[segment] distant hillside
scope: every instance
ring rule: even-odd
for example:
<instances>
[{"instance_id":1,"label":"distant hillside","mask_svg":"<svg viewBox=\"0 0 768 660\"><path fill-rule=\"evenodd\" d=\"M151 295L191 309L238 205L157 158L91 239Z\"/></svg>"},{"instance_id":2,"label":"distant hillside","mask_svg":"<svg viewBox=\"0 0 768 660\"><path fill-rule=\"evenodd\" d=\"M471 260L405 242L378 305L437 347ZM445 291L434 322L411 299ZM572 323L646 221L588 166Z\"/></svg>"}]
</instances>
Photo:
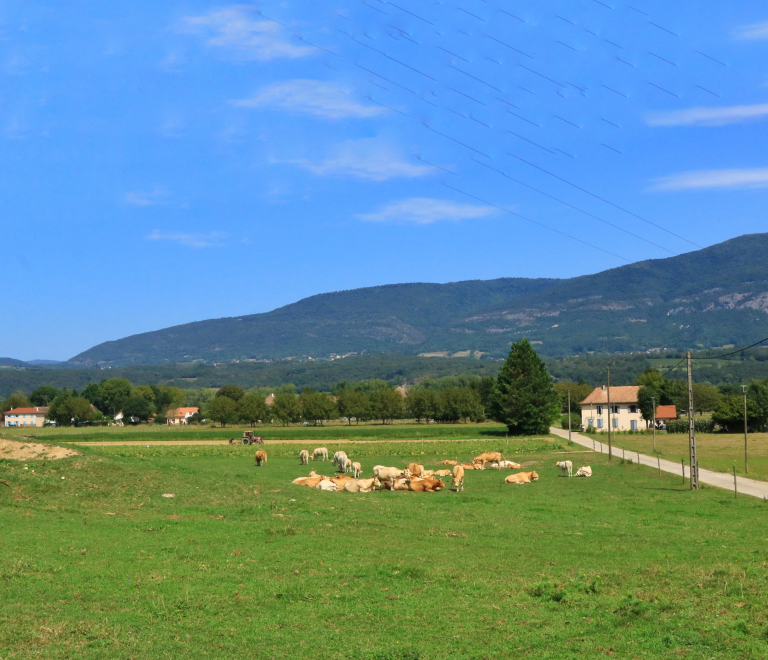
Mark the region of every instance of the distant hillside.
<instances>
[{"instance_id":1,"label":"distant hillside","mask_svg":"<svg viewBox=\"0 0 768 660\"><path fill-rule=\"evenodd\" d=\"M11 358L0 358L0 368L5 367L27 367L32 364L23 361Z\"/></svg>"},{"instance_id":2,"label":"distant hillside","mask_svg":"<svg viewBox=\"0 0 768 660\"><path fill-rule=\"evenodd\" d=\"M504 357L511 341L527 335L541 354L552 357L594 353L608 353L745 344L768 335L768 234L753 234L676 257L641 262L582 277L565 280L543 279L506 279L438 284L404 284L366 288L314 296L267 313L197 322L133 336L98 345L71 359L70 363L79 366L161 364L195 361L224 362L353 353L457 354Z\"/></svg>"}]
</instances>

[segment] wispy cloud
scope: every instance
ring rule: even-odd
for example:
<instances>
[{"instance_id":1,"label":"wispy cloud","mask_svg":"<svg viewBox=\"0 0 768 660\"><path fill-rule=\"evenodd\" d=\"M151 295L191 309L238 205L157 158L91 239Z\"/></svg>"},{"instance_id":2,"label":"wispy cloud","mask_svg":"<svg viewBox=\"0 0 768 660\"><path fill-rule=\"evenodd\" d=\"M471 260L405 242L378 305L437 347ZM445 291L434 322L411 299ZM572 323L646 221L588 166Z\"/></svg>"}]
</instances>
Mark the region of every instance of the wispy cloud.
<instances>
[{"instance_id":1,"label":"wispy cloud","mask_svg":"<svg viewBox=\"0 0 768 660\"><path fill-rule=\"evenodd\" d=\"M652 189L657 190L682 190L705 189L753 189L768 188L768 168L753 168L749 169L734 169L693 171L685 172L658 179Z\"/></svg>"},{"instance_id":2,"label":"wispy cloud","mask_svg":"<svg viewBox=\"0 0 768 660\"><path fill-rule=\"evenodd\" d=\"M243 5L232 6L215 9L202 16L190 16L183 18L178 27L179 31L191 34L207 35L207 43L212 46L225 49L241 59L265 61L280 58L299 58L314 54L313 49L293 41L285 35L283 27L277 23L258 17L254 7Z\"/></svg>"},{"instance_id":3,"label":"wispy cloud","mask_svg":"<svg viewBox=\"0 0 768 660\"><path fill-rule=\"evenodd\" d=\"M123 202L132 205L142 207L166 204L169 196L167 191L160 189L154 189L153 191L143 192L134 192L128 193L123 196Z\"/></svg>"},{"instance_id":4,"label":"wispy cloud","mask_svg":"<svg viewBox=\"0 0 768 660\"><path fill-rule=\"evenodd\" d=\"M456 221L482 218L493 214L497 211L493 207L458 203L453 201L428 198L412 198L404 200L391 202L374 213L357 215L362 220L378 222L404 222L420 224L428 224L441 221Z\"/></svg>"},{"instance_id":5,"label":"wispy cloud","mask_svg":"<svg viewBox=\"0 0 768 660\"><path fill-rule=\"evenodd\" d=\"M647 118L647 125L654 127L699 126L720 126L764 119L768 114L768 104L758 104L754 105L743 105L723 107L700 107L656 113L651 115Z\"/></svg>"},{"instance_id":6,"label":"wispy cloud","mask_svg":"<svg viewBox=\"0 0 768 660\"><path fill-rule=\"evenodd\" d=\"M304 159L290 161L318 175L326 175L349 176L376 181L382 181L394 178L416 178L430 174L434 171L428 167L411 163L403 155L401 151L384 139L378 138L366 138L346 141L334 148L331 157L317 162Z\"/></svg>"},{"instance_id":7,"label":"wispy cloud","mask_svg":"<svg viewBox=\"0 0 768 660\"><path fill-rule=\"evenodd\" d=\"M736 38L744 40L755 40L768 39L768 21L739 27L736 31Z\"/></svg>"},{"instance_id":8,"label":"wispy cloud","mask_svg":"<svg viewBox=\"0 0 768 660\"><path fill-rule=\"evenodd\" d=\"M252 98L233 101L236 106L252 108L265 107L279 108L295 112L306 113L333 119L350 118L367 118L382 114L383 108L361 103L347 90L340 89L337 85L323 81L307 79L297 79L272 84L264 88Z\"/></svg>"},{"instance_id":9,"label":"wispy cloud","mask_svg":"<svg viewBox=\"0 0 768 660\"><path fill-rule=\"evenodd\" d=\"M145 240L156 241L166 241L175 242L183 245L197 248L214 247L224 245L224 241L228 236L228 234L215 231L207 233L166 232L155 229L149 234L145 236Z\"/></svg>"}]
</instances>

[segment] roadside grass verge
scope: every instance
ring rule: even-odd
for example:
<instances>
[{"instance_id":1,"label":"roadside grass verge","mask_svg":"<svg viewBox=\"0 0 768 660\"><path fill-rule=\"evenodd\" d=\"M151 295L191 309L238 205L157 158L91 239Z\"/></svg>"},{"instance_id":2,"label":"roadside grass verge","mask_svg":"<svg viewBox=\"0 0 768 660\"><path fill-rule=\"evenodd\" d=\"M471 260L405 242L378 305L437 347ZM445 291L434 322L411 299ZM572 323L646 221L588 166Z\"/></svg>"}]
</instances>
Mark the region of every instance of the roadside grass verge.
<instances>
[{"instance_id":1,"label":"roadside grass verge","mask_svg":"<svg viewBox=\"0 0 768 660\"><path fill-rule=\"evenodd\" d=\"M735 464L737 475L768 481L768 433L748 433L749 475L744 472L744 434L708 433L696 433L699 467L720 472L731 473ZM687 466L689 459L688 434L668 434L664 432L656 432L656 448L662 458L679 463L683 458ZM628 456L631 451L639 451L648 455L653 455L653 434L621 434L614 436L613 444L626 449ZM607 443L607 434L581 434L588 437Z\"/></svg>"},{"instance_id":2,"label":"roadside grass verge","mask_svg":"<svg viewBox=\"0 0 768 660\"><path fill-rule=\"evenodd\" d=\"M292 485L290 480L324 464L298 466L298 457L271 451L267 467L255 468L251 448L163 447L153 455L134 454L135 447L85 448L82 456L51 462L0 462L0 656L4 658L310 658L364 660L620 657L763 658L767 655L768 553L764 544L766 504L711 488L693 492L671 475L593 454L557 455L534 445L515 459L540 473L540 481L522 487L503 484L504 471L468 471L464 493L327 493ZM402 465L415 456L429 468L455 447L472 457L466 442L419 454L362 453L385 445L355 447L349 456L361 459L367 476L375 463ZM560 478L554 461L563 458L594 467L592 479Z\"/></svg>"}]
</instances>

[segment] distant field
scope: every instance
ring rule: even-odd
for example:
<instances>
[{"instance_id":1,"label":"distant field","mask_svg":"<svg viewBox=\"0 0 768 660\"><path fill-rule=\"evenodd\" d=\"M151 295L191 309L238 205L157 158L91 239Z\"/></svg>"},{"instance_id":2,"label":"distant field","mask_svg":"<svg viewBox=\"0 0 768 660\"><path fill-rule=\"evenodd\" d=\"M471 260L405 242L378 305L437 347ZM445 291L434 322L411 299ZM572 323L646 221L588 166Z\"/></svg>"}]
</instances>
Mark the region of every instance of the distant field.
<instances>
[{"instance_id":1,"label":"distant field","mask_svg":"<svg viewBox=\"0 0 768 660\"><path fill-rule=\"evenodd\" d=\"M557 442L515 439L516 460L540 473L538 483L508 487L498 471L468 472L465 493L327 493L294 486L289 482L309 469L298 464L294 445L271 445L269 465L256 469L249 447L87 447L81 456L56 462L0 463L0 658L13 659L301 658L331 660L407 660L529 658L765 658L768 653L768 600L764 522L768 509L762 502L706 487L693 493L675 477L580 450L570 455L575 465L591 464L592 479L559 478L553 461L568 456ZM349 449L367 471L377 462L401 466L417 457L430 468L449 454L470 459L476 445L447 441L433 444L369 444Z\"/></svg>"},{"instance_id":2,"label":"distant field","mask_svg":"<svg viewBox=\"0 0 768 660\"><path fill-rule=\"evenodd\" d=\"M400 439L408 440L441 439L505 438L506 426L494 423L468 424L415 424L397 423L393 424L363 424L359 425L333 424L315 427L299 425L283 426L272 425L252 427L240 425L212 428L208 426L181 426L177 427L145 425L134 427L105 427L21 429L3 429L3 434L9 438L28 436L51 442L104 442L140 440L227 440L231 438L241 438L244 430L251 430L266 440L300 439L330 441L337 439L360 440L377 440Z\"/></svg>"},{"instance_id":3,"label":"distant field","mask_svg":"<svg viewBox=\"0 0 768 660\"><path fill-rule=\"evenodd\" d=\"M768 433L750 433L748 442L749 464L749 475L744 474L744 434L697 433L697 454L700 468L731 473L735 464L737 475L768 481ZM683 459L688 463L689 459L688 438L687 434L669 434L661 432L656 435L656 447L663 458L678 462ZM653 451L653 438L651 434L630 434L614 436L614 445L652 455ZM590 436L607 441L606 434Z\"/></svg>"}]
</instances>

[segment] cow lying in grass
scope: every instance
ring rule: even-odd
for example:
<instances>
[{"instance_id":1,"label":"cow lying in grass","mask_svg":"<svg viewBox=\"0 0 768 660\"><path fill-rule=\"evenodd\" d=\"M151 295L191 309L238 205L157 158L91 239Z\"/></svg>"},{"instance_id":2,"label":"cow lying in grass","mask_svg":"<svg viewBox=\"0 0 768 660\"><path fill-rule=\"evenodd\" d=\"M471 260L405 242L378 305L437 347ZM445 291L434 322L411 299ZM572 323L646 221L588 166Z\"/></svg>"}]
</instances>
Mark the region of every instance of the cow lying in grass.
<instances>
[{"instance_id":1,"label":"cow lying in grass","mask_svg":"<svg viewBox=\"0 0 768 660\"><path fill-rule=\"evenodd\" d=\"M578 470L575 476L578 477L591 477L592 475L592 470L590 466L583 466L578 469Z\"/></svg>"},{"instance_id":2,"label":"cow lying in grass","mask_svg":"<svg viewBox=\"0 0 768 660\"><path fill-rule=\"evenodd\" d=\"M354 479L349 481L344 484L343 489L348 492L363 493L367 493L372 491L374 486L375 478L371 478L369 479Z\"/></svg>"},{"instance_id":3,"label":"cow lying in grass","mask_svg":"<svg viewBox=\"0 0 768 660\"><path fill-rule=\"evenodd\" d=\"M508 475L505 479L505 483L516 484L523 484L530 483L539 479L539 475L534 471L530 472L522 472Z\"/></svg>"},{"instance_id":4,"label":"cow lying in grass","mask_svg":"<svg viewBox=\"0 0 768 660\"><path fill-rule=\"evenodd\" d=\"M508 460L503 460L492 464L491 467L497 469L520 469L521 465L512 461Z\"/></svg>"}]
</instances>

